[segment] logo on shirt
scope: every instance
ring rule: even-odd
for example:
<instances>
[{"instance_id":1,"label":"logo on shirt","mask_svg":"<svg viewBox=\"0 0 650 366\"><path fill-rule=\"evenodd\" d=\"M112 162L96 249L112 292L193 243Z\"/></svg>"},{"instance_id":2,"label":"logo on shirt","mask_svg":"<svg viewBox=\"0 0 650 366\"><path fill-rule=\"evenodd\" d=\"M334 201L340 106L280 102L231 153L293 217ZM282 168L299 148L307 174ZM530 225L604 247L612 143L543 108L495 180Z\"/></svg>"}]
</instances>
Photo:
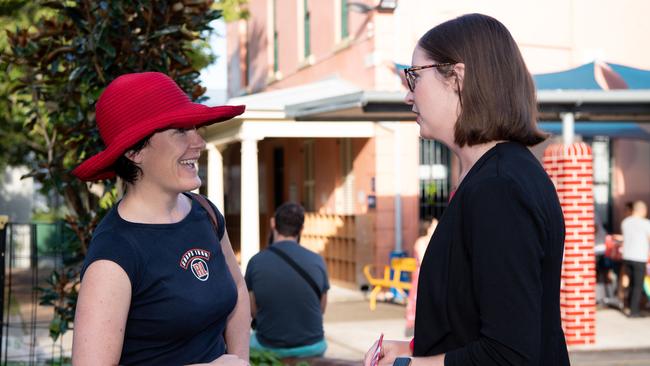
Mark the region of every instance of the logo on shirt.
<instances>
[{"instance_id":1,"label":"logo on shirt","mask_svg":"<svg viewBox=\"0 0 650 366\"><path fill-rule=\"evenodd\" d=\"M196 278L202 281L206 281L209 276L209 270L207 262L210 258L211 253L209 251L202 249L195 249L197 248L186 251L182 256L179 264L185 271L189 267Z\"/></svg>"}]
</instances>

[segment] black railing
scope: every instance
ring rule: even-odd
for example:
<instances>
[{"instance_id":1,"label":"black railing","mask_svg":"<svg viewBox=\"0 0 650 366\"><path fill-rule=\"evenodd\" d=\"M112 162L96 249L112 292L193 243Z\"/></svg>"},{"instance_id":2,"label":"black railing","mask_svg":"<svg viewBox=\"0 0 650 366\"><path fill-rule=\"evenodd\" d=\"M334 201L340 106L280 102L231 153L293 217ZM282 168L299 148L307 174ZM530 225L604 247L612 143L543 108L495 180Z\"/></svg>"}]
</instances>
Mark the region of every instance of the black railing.
<instances>
[{"instance_id":1,"label":"black railing","mask_svg":"<svg viewBox=\"0 0 650 366\"><path fill-rule=\"evenodd\" d=\"M439 219L447 206L450 194L450 152L448 148L437 141L420 139L419 204L419 215L421 220L429 220L433 218Z\"/></svg>"},{"instance_id":2,"label":"black railing","mask_svg":"<svg viewBox=\"0 0 650 366\"><path fill-rule=\"evenodd\" d=\"M2 317L0 339L0 365L60 365L69 364L71 349L72 331L55 341L49 335L50 322L53 316L53 307L39 305L40 288L49 286L46 281L54 270L60 270L63 265L65 243L71 239L64 229L64 225L60 223L31 223L25 224L9 223L0 230L0 248L2 257L1 272L3 287L1 306Z\"/></svg>"}]
</instances>

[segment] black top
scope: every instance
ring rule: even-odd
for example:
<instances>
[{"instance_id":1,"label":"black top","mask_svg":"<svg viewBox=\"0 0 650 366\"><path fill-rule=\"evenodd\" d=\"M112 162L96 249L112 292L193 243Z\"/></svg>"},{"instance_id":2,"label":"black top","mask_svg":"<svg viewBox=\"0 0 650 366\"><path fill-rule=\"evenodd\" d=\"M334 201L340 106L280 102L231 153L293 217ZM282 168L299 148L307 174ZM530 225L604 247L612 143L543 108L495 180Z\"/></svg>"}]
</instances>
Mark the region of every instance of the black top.
<instances>
[{"instance_id":1,"label":"black top","mask_svg":"<svg viewBox=\"0 0 650 366\"><path fill-rule=\"evenodd\" d=\"M253 292L257 306L256 321L256 337L263 346L282 348L302 346L313 344L324 339L323 322L320 299L306 280L282 258L268 250L263 250L252 257L247 266L245 278L249 291ZM288 255L310 276L324 294L329 288L329 284L326 267L323 258L319 255L301 246L294 241L280 241L271 245Z\"/></svg>"},{"instance_id":2,"label":"black top","mask_svg":"<svg viewBox=\"0 0 650 366\"><path fill-rule=\"evenodd\" d=\"M221 249L220 241L224 235L225 220L216 208L219 232L215 231L208 214L198 202L192 199L192 208L188 215L177 223L165 224L145 224L128 222L120 217L116 205L105 216L94 232L81 274L82 278L89 265L98 260L108 260L117 263L128 275L131 285L131 302L126 325L120 365L179 365L211 362L226 352L224 333L227 320L237 301L237 290Z\"/></svg>"},{"instance_id":3,"label":"black top","mask_svg":"<svg viewBox=\"0 0 650 366\"><path fill-rule=\"evenodd\" d=\"M570 365L560 317L560 282L565 230L562 210L553 184L539 162L524 145L509 142L498 144L477 161L459 187L439 223L430 241L420 270L415 327L414 356L428 356L446 353L445 365Z\"/></svg>"}]
</instances>

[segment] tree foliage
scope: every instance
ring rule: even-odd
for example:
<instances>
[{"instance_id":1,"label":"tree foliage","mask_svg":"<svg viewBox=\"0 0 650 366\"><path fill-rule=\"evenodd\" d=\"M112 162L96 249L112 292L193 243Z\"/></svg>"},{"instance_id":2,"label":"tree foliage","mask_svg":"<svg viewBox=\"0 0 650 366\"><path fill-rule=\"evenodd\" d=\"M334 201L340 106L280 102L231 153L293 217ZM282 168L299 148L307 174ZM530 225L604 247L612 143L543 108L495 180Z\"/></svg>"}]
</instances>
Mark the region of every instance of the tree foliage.
<instances>
[{"instance_id":1,"label":"tree foliage","mask_svg":"<svg viewBox=\"0 0 650 366\"><path fill-rule=\"evenodd\" d=\"M160 1L152 0L106 1L72 0L36 1L5 0L0 3L0 15L11 16L0 19L6 31L5 45L0 54L0 131L0 158L4 156L11 163L29 166L29 175L42 184L43 193L56 192L64 198L67 210L65 221L76 237L66 268L51 275L50 287L45 290L41 302L55 306L55 316L51 325L51 335L55 338L66 331L74 317L80 261L84 258L94 227L116 200L115 181L109 180L92 185L79 181L69 172L82 161L104 149L95 124L94 106L103 89L114 79L125 72L159 71L170 75L192 99L200 101L205 90L199 83L198 66L206 65L205 40L211 31L210 22L220 17L222 10L211 0L180 0ZM35 10L45 15L16 21L23 10ZM244 1L235 1L239 14L244 14L239 7Z\"/></svg>"},{"instance_id":2,"label":"tree foliage","mask_svg":"<svg viewBox=\"0 0 650 366\"><path fill-rule=\"evenodd\" d=\"M248 10L246 6L249 0L222 0L216 4L216 8L222 11L223 18L227 22L234 21L240 19L247 19L250 15Z\"/></svg>"}]
</instances>

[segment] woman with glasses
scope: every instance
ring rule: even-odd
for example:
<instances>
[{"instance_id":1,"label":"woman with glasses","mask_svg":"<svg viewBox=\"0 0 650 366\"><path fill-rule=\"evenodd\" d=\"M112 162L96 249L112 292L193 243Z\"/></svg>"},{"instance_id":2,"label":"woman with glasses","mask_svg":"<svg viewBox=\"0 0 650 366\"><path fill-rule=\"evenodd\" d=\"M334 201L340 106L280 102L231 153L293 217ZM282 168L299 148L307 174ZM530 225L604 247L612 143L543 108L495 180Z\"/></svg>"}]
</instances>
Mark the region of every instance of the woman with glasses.
<instances>
[{"instance_id":1,"label":"woman with glasses","mask_svg":"<svg viewBox=\"0 0 650 366\"><path fill-rule=\"evenodd\" d=\"M491 17L479 14L470 14L442 23L424 34L413 51L412 67L404 70L409 89L405 102L413 107L422 138L438 140L448 146L457 156L461 166L459 184L430 241L420 269L414 337L412 341L383 341L378 365L570 365L560 318L560 281L564 239L564 223L562 211L553 184L540 164L527 148L543 141L547 137L536 128L537 117L535 87L517 46L505 26ZM371 365L374 345L366 356L365 365Z\"/></svg>"}]
</instances>

